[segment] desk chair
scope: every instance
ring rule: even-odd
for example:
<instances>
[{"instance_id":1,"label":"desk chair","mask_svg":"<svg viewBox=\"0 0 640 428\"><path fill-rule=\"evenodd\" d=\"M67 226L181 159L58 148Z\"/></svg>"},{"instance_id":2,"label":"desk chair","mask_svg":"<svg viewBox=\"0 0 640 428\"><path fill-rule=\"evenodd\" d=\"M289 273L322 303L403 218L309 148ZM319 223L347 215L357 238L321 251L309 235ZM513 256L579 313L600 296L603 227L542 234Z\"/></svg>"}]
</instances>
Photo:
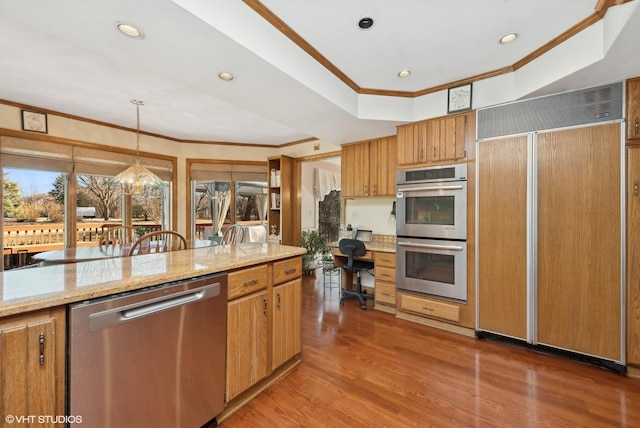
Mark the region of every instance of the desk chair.
<instances>
[{"instance_id":1,"label":"desk chair","mask_svg":"<svg viewBox=\"0 0 640 428\"><path fill-rule=\"evenodd\" d=\"M363 242L355 239L341 239L339 242L339 248L340 252L348 256L347 262L344 264L343 268L349 272L356 273L357 278L355 291L348 290L344 289L340 301L340 305L344 305L344 300L350 298L356 298L360 301L363 310L366 310L366 298L372 299L374 295L364 294L362 293L362 289L360 271L373 269L374 265L373 261L358 260L354 258L357 257L364 256L367 251Z\"/></svg>"}]
</instances>

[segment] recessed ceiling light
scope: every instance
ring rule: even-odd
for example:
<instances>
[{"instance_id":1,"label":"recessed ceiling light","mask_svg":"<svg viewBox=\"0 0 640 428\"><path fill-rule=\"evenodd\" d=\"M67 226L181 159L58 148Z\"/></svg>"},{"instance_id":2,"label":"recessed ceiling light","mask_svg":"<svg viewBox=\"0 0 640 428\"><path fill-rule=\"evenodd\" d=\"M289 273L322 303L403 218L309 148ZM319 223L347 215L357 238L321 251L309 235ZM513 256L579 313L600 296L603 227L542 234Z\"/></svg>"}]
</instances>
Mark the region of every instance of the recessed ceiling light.
<instances>
[{"instance_id":1,"label":"recessed ceiling light","mask_svg":"<svg viewBox=\"0 0 640 428\"><path fill-rule=\"evenodd\" d=\"M412 73L409 70L405 69L406 70L401 70L401 71L397 73L398 77L403 78L407 77Z\"/></svg>"},{"instance_id":2,"label":"recessed ceiling light","mask_svg":"<svg viewBox=\"0 0 640 428\"><path fill-rule=\"evenodd\" d=\"M230 81L234 79L234 76L230 73L226 72L222 72L218 74L218 76L219 78L226 81Z\"/></svg>"},{"instance_id":3,"label":"recessed ceiling light","mask_svg":"<svg viewBox=\"0 0 640 428\"><path fill-rule=\"evenodd\" d=\"M374 22L373 18L369 17L365 17L361 19L360 19L358 23L359 28L364 30L367 29L371 28L373 26Z\"/></svg>"},{"instance_id":4,"label":"recessed ceiling light","mask_svg":"<svg viewBox=\"0 0 640 428\"><path fill-rule=\"evenodd\" d=\"M511 42L515 40L518 36L518 34L516 33L509 33L504 35L499 39L499 43L502 44L506 44Z\"/></svg>"},{"instance_id":5,"label":"recessed ceiling light","mask_svg":"<svg viewBox=\"0 0 640 428\"><path fill-rule=\"evenodd\" d=\"M129 37L136 38L143 38L143 32L131 24L121 22L117 22L119 23L116 23L116 28L123 34Z\"/></svg>"}]
</instances>

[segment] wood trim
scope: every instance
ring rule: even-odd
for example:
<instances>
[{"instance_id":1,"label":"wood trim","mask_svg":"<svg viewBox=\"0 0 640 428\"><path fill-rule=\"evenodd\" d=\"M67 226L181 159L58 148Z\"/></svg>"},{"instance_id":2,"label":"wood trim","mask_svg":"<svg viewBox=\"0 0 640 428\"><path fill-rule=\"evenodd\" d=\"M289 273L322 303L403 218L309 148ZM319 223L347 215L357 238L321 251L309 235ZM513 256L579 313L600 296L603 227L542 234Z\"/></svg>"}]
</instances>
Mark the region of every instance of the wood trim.
<instances>
[{"instance_id":1,"label":"wood trim","mask_svg":"<svg viewBox=\"0 0 640 428\"><path fill-rule=\"evenodd\" d=\"M594 13L555 38L550 41L515 63L513 65L514 71L526 65L554 48L602 19L603 18L596 13Z\"/></svg>"},{"instance_id":2,"label":"wood trim","mask_svg":"<svg viewBox=\"0 0 640 428\"><path fill-rule=\"evenodd\" d=\"M319 161L325 159L333 158L337 157L341 157L342 153L341 149L340 151L337 151L331 152L315 155L304 156L296 158L295 159L301 162L312 161Z\"/></svg>"},{"instance_id":3,"label":"wood trim","mask_svg":"<svg viewBox=\"0 0 640 428\"><path fill-rule=\"evenodd\" d=\"M3 104L15 107L33 110L64 118L92 124L131 132L135 134L136 133L136 129L108 123L86 118L46 109L39 107L17 103L2 99L0 99L0 104ZM163 135L146 132L141 130L139 134L166 139L177 142L181 142L181 140ZM33 134L32 132L28 132L29 136ZM45 137L48 134L44 134Z\"/></svg>"},{"instance_id":4,"label":"wood trim","mask_svg":"<svg viewBox=\"0 0 640 428\"><path fill-rule=\"evenodd\" d=\"M258 144L235 142L201 141L202 140L183 140L164 135L152 133L140 130L140 134L152 137L159 138L179 143L192 144L223 145L267 148L272 147L275 149L317 140L315 137L272 146L264 144ZM68 119L92 124L94 125L136 133L136 129L121 126L68 114L56 111L24 104L17 103L2 99L0 99L0 104L6 105L23 109L27 109L45 113ZM53 137L49 134L37 134L32 132L22 131L18 131L6 129L6 131L13 132L18 132L24 135L37 136L42 137L48 141L53 141L46 138L60 138L58 137ZM136 151L131 151L134 155Z\"/></svg>"},{"instance_id":5,"label":"wood trim","mask_svg":"<svg viewBox=\"0 0 640 428\"><path fill-rule=\"evenodd\" d=\"M526 65L580 32L602 19L610 7L626 3L632 0L599 0L595 7L596 12L523 58L512 65L454 81L412 92L369 88L361 88L343 72L320 53L283 21L258 0L243 0L247 5L308 54L358 94L414 98L433 93L453 87L513 72Z\"/></svg>"},{"instance_id":6,"label":"wood trim","mask_svg":"<svg viewBox=\"0 0 640 428\"><path fill-rule=\"evenodd\" d=\"M21 131L4 128L0 128L0 135L3 136L19 138L38 141L42 141L60 144L97 150L101 150L106 152L119 153L135 156L137 150L97 143L87 142L49 135L25 131ZM140 151L140 156L165 160L169 161L173 161L173 170L175 171L177 161L177 157L173 156L143 151ZM135 133L135 129L130 131Z\"/></svg>"},{"instance_id":7,"label":"wood trim","mask_svg":"<svg viewBox=\"0 0 640 428\"><path fill-rule=\"evenodd\" d=\"M596 12L595 13L602 18L604 17L609 8L629 2L630 0L598 0L598 1L595 7Z\"/></svg>"},{"instance_id":8,"label":"wood trim","mask_svg":"<svg viewBox=\"0 0 640 428\"><path fill-rule=\"evenodd\" d=\"M48 142L86 148L108 152L136 155L135 150L111 146L103 144L86 142L59 137L52 136L48 134L40 134L24 131L18 131L4 128L0 128L0 135ZM177 189L177 157L149 152L139 151L140 156L165 160L170 161L172 165L172 176L171 183L172 193L171 224L169 225L172 229L176 229L177 215L177 200L178 196ZM73 238L70 242L74 242ZM74 228L69 230L76 230Z\"/></svg>"},{"instance_id":9,"label":"wood trim","mask_svg":"<svg viewBox=\"0 0 640 428\"><path fill-rule=\"evenodd\" d=\"M243 0L246 4L284 35L306 52L344 83L359 94L360 87L344 73L333 64L310 44L299 35L296 32L258 0Z\"/></svg>"}]
</instances>

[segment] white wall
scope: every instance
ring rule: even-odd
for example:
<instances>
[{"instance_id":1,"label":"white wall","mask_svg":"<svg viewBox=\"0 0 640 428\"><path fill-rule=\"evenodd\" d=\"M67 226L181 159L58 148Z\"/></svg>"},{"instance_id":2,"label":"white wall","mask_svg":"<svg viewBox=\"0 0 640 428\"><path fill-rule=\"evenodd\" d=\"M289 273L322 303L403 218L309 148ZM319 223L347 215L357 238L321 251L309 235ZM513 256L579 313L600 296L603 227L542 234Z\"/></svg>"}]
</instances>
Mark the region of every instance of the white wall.
<instances>
[{"instance_id":1,"label":"white wall","mask_svg":"<svg viewBox=\"0 0 640 428\"><path fill-rule=\"evenodd\" d=\"M345 222L352 225L355 228L372 230L374 234L391 235L396 235L396 228L395 217L391 216L392 204L396 199L393 197L386 197L382 198L361 198L349 199L346 201L345 214Z\"/></svg>"}]
</instances>

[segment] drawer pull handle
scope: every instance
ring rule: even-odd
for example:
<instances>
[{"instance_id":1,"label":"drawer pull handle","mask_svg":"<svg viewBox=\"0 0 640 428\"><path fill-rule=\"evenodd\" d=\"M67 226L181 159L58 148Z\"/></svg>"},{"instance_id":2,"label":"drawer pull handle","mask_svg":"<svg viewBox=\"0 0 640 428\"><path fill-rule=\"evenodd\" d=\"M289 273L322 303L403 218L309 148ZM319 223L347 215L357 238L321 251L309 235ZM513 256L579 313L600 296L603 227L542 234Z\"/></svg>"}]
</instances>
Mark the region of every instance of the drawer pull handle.
<instances>
[{"instance_id":1,"label":"drawer pull handle","mask_svg":"<svg viewBox=\"0 0 640 428\"><path fill-rule=\"evenodd\" d=\"M296 272L298 270L295 268L288 268L285 270L285 274L291 274Z\"/></svg>"},{"instance_id":2,"label":"drawer pull handle","mask_svg":"<svg viewBox=\"0 0 640 428\"><path fill-rule=\"evenodd\" d=\"M248 286L253 285L259 282L259 279L256 278L252 278L254 279L247 280L243 282L243 284L244 286Z\"/></svg>"},{"instance_id":3,"label":"drawer pull handle","mask_svg":"<svg viewBox=\"0 0 640 428\"><path fill-rule=\"evenodd\" d=\"M426 306L424 306L421 308L427 311L431 311L430 312L434 311L434 309Z\"/></svg>"},{"instance_id":4,"label":"drawer pull handle","mask_svg":"<svg viewBox=\"0 0 640 428\"><path fill-rule=\"evenodd\" d=\"M44 358L45 360L44 352L45 338L44 333L40 333L39 336L39 361L40 365L44 365Z\"/></svg>"}]
</instances>

